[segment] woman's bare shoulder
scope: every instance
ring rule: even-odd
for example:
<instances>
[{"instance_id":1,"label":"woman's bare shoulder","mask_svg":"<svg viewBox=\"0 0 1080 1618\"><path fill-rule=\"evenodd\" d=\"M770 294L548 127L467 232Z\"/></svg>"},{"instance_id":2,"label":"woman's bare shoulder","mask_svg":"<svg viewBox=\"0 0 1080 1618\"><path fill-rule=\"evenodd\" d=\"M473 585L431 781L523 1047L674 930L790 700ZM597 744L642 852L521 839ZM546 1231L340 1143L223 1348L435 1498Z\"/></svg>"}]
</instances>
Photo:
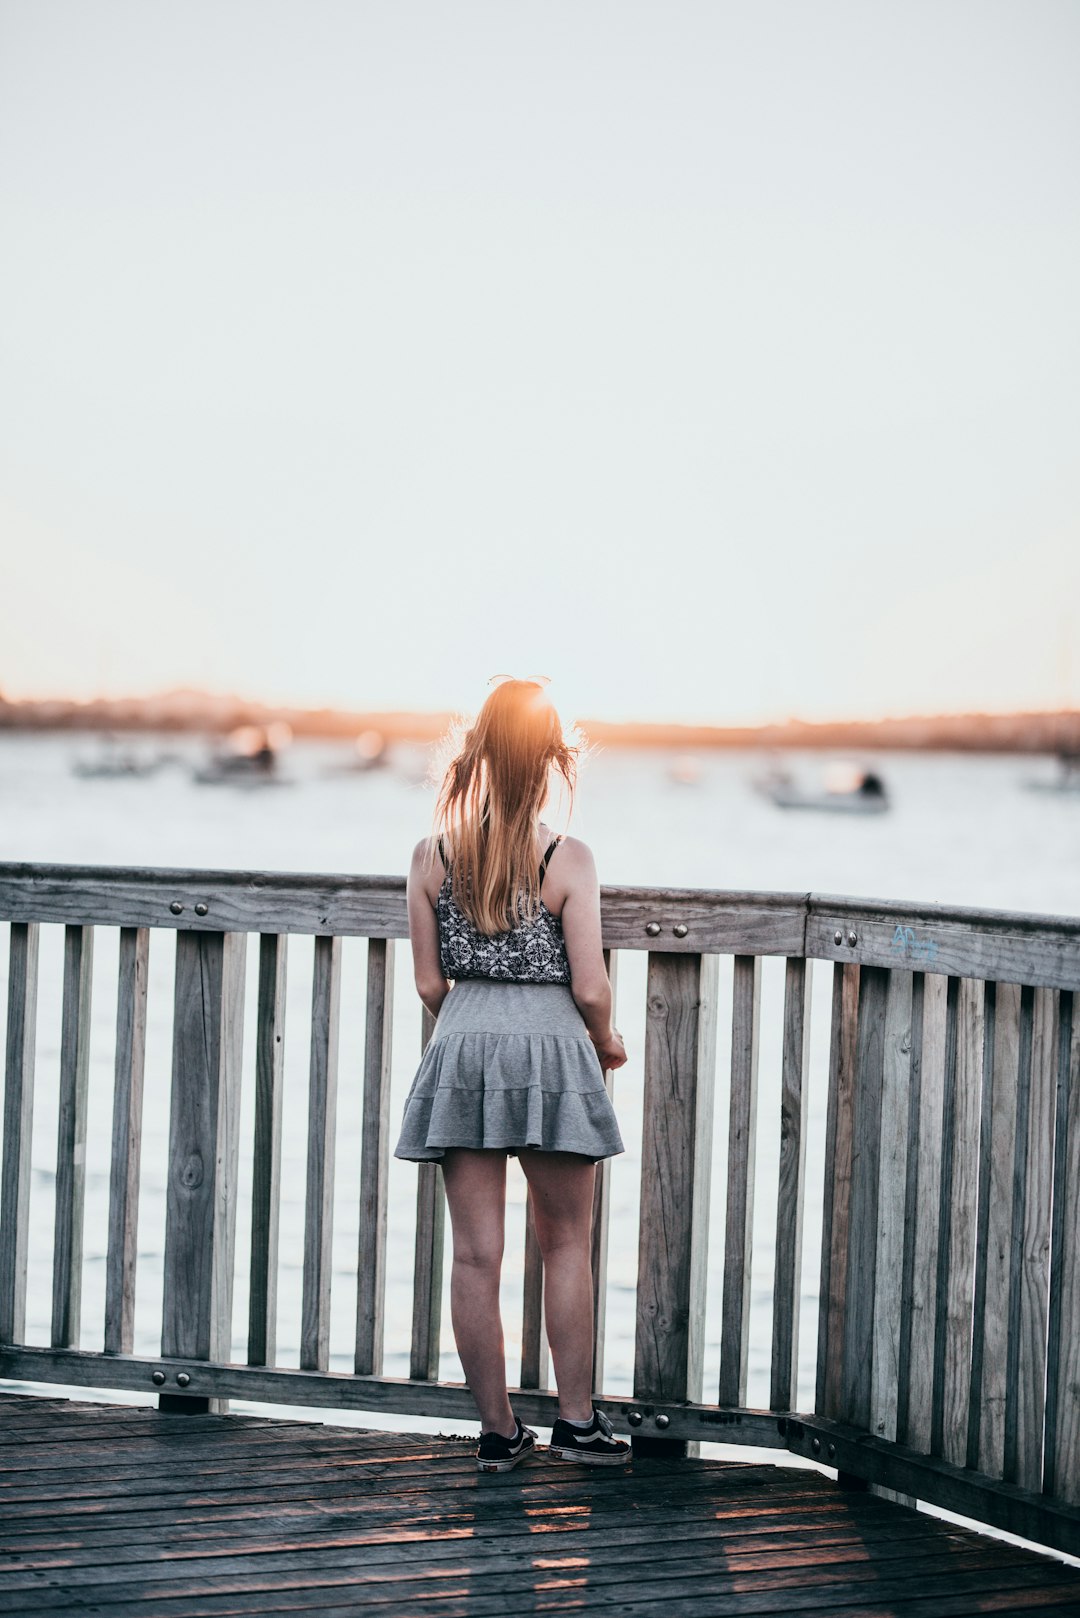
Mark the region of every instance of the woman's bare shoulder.
<instances>
[{"instance_id":1,"label":"woman's bare shoulder","mask_svg":"<svg viewBox=\"0 0 1080 1618\"><path fill-rule=\"evenodd\" d=\"M420 839L416 844L412 853L409 877L410 881L418 883L426 889L433 903L442 884L444 869L437 850L438 839L431 834Z\"/></svg>"},{"instance_id":2,"label":"woman's bare shoulder","mask_svg":"<svg viewBox=\"0 0 1080 1618\"><path fill-rule=\"evenodd\" d=\"M561 881L592 881L596 875L595 859L590 845L579 838L564 835L552 860L552 867L558 866Z\"/></svg>"}]
</instances>

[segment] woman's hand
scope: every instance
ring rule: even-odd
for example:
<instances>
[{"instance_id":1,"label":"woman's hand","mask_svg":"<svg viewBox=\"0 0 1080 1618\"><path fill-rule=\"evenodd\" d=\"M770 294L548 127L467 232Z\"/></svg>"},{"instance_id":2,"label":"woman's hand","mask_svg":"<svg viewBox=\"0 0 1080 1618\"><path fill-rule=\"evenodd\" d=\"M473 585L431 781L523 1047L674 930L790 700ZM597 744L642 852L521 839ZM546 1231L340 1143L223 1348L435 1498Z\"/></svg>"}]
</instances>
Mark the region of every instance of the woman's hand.
<instances>
[{"instance_id":1,"label":"woman's hand","mask_svg":"<svg viewBox=\"0 0 1080 1618\"><path fill-rule=\"evenodd\" d=\"M616 1029L612 1029L607 1037L602 1039L592 1038L603 1071L609 1071L620 1067L626 1063L628 1059L622 1038Z\"/></svg>"}]
</instances>

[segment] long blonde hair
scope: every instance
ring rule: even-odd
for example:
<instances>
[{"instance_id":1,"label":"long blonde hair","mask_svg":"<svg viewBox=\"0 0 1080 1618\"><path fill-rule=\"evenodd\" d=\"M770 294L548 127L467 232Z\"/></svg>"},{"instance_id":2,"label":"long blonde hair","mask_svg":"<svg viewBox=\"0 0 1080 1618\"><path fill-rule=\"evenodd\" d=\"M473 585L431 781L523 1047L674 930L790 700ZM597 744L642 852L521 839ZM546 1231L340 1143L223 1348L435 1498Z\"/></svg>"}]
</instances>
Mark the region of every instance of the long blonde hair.
<instances>
[{"instance_id":1,"label":"long blonde hair","mask_svg":"<svg viewBox=\"0 0 1080 1618\"><path fill-rule=\"evenodd\" d=\"M543 698L543 688L534 681L507 679L490 693L446 769L437 796L430 856L434 862L437 837L442 836L447 860L451 863L451 892L456 903L482 935L493 936L537 915L540 897L540 877L536 856L536 823L548 793L553 771L560 776L568 792L568 817L572 808L580 746L567 740L555 708Z\"/></svg>"}]
</instances>

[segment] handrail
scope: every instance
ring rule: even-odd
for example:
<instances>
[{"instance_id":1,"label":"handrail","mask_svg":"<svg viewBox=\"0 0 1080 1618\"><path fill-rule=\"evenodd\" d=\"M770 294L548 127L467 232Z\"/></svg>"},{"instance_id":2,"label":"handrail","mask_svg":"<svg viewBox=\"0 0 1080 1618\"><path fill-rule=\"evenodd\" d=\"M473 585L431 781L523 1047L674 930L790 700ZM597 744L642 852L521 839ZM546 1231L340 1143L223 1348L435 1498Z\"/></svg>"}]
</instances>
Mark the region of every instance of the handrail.
<instances>
[{"instance_id":1,"label":"handrail","mask_svg":"<svg viewBox=\"0 0 1080 1618\"><path fill-rule=\"evenodd\" d=\"M630 1424L637 1449L683 1447L704 1437L774 1446L1073 1551L1080 1550L1080 1191L1080 919L829 895L607 885L601 890L603 938L613 982L621 950L647 951L642 1181L633 1398L604 1396L602 1349L609 1164L598 1173L594 1221L598 1403ZM468 1390L439 1380L444 1200L437 1166L418 1168L410 1379L382 1376L394 941L407 936L404 879L380 876L0 864L0 920L10 923L4 1143L0 1189L0 1376L159 1391L174 1409L235 1397L467 1416ZM149 950L156 929L177 935L163 1323L160 1356L132 1353ZM354 1375L328 1370L331 1232L342 938L367 938L357 1320ZM286 955L294 934L314 938L300 1369L274 1364ZM104 1344L99 1352L78 1347L89 1008L96 929L118 928L120 948ZM30 1161L39 940L42 926L65 929L51 1342L24 1342ZM762 956L786 959L780 1064L779 1169L773 1266L770 1411L745 1408L756 1157ZM803 1240L813 961L833 962L815 1409L795 1412ZM256 934L259 955L247 1365L230 1364L246 951ZM521 1409L527 1419L550 1420L539 1250L527 1219ZM713 1192L726 1197L720 1379L714 1403L702 1387L704 1305L716 1277L707 1252L708 1205ZM727 1177L714 1187L712 1120L718 1050L729 1051ZM731 1027L718 1028L718 957L731 956Z\"/></svg>"}]
</instances>

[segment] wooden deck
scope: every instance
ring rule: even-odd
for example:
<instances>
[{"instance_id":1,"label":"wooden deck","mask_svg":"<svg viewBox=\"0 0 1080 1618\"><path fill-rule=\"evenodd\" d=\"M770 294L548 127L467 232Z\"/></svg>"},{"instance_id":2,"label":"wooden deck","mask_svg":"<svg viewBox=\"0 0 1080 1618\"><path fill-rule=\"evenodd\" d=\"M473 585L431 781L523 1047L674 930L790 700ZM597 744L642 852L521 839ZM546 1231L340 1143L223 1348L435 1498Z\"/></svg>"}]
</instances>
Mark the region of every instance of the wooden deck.
<instances>
[{"instance_id":1,"label":"wooden deck","mask_svg":"<svg viewBox=\"0 0 1080 1618\"><path fill-rule=\"evenodd\" d=\"M152 1409L0 1394L0 1609L5 1615L114 1614L119 1618L172 1618L281 1612L354 1615L361 1609L438 1618L577 1612L673 1618L798 1612L859 1618L941 1618L975 1613L1080 1615L1080 1571L862 1493L845 1492L812 1470L672 1458L636 1460L628 1470L599 1476L534 1457L509 1475L480 1477L470 1442L239 1416L162 1414Z\"/></svg>"}]
</instances>

